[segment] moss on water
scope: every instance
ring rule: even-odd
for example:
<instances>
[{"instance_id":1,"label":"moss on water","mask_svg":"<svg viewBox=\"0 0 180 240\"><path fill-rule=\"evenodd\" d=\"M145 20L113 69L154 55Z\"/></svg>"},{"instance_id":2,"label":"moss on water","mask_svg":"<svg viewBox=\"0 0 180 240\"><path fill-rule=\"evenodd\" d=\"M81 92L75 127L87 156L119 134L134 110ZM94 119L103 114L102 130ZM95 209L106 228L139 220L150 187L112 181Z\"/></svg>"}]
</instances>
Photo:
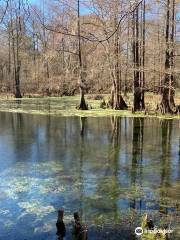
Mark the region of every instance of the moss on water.
<instances>
[{"instance_id":1,"label":"moss on water","mask_svg":"<svg viewBox=\"0 0 180 240\"><path fill-rule=\"evenodd\" d=\"M180 119L180 115L165 115L157 114L154 112L150 112L148 115L143 112L139 112L133 113L129 110L121 110L103 109L99 108L101 100L96 100L88 99L88 104L91 109L84 111L75 109L79 100L79 96L74 96L72 97L55 97L33 98L11 99L0 99L0 112L11 112L31 114L50 115L61 116L65 117L69 116L90 117L100 117L111 116L134 117L151 117L163 119Z\"/></svg>"}]
</instances>

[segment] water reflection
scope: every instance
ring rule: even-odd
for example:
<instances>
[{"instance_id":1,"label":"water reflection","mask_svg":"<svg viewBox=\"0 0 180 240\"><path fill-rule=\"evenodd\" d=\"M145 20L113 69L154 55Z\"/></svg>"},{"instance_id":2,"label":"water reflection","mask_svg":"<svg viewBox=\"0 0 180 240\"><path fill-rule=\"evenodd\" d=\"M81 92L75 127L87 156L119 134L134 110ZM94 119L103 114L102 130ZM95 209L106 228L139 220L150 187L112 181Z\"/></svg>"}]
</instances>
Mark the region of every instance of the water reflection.
<instances>
[{"instance_id":1,"label":"water reflection","mask_svg":"<svg viewBox=\"0 0 180 240\"><path fill-rule=\"evenodd\" d=\"M64 207L66 214L65 220L67 224L71 222L71 216L73 212L79 210L84 221L90 226L90 234L99 233L91 236L91 239L118 239L119 227L131 229L136 225L143 213L148 212L158 224L165 224L170 218L174 229L179 225L180 209L180 158L179 121L165 120L113 117L109 118L80 118L76 117L62 118L46 116L40 116L4 113L0 113L0 216L0 239L14 239L15 234L18 240L25 239L54 239L55 231L56 212L59 207ZM107 236L104 232L109 232L113 229L113 237ZM180 239L174 235L172 239ZM126 239L133 239L129 235Z\"/></svg>"},{"instance_id":2,"label":"water reflection","mask_svg":"<svg viewBox=\"0 0 180 240\"><path fill-rule=\"evenodd\" d=\"M162 212L166 214L168 213L168 205L169 205L166 199L167 197L167 193L170 186L170 182L171 166L171 160L169 157L169 156L171 153L171 147L172 129L172 121L163 120L161 123L162 139L162 147L161 166L162 164L161 176L160 189L161 187L160 195L161 193L160 204L160 212Z\"/></svg>"},{"instance_id":3,"label":"water reflection","mask_svg":"<svg viewBox=\"0 0 180 240\"><path fill-rule=\"evenodd\" d=\"M131 185L136 189L138 185L140 190L142 188L142 184L143 166L142 168L143 160L143 152L144 128L144 119L142 118L135 118L133 122L133 126L132 149L132 162L131 181ZM139 207L141 211L142 206L142 200L141 198L139 199L134 198L131 202L130 206L135 209L138 207Z\"/></svg>"},{"instance_id":4,"label":"water reflection","mask_svg":"<svg viewBox=\"0 0 180 240\"><path fill-rule=\"evenodd\" d=\"M118 209L119 191L118 192L120 184L118 179L119 163L118 159L120 154L120 147L119 147L121 143L121 118L113 117L111 119L112 131L110 145L110 152L111 150L109 157L109 165L112 169L112 187L112 191L111 189L112 200L113 218L113 222L116 223L117 223L119 218L120 218Z\"/></svg>"}]
</instances>

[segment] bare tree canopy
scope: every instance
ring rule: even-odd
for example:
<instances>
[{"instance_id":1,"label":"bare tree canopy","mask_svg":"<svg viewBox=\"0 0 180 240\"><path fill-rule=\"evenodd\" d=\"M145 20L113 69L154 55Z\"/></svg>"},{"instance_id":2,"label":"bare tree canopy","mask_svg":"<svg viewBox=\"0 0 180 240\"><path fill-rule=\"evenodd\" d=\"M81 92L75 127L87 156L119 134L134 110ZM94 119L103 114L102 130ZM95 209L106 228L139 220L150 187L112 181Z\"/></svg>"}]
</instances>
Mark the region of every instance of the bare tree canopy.
<instances>
[{"instance_id":1,"label":"bare tree canopy","mask_svg":"<svg viewBox=\"0 0 180 240\"><path fill-rule=\"evenodd\" d=\"M80 93L80 103L77 108L86 111L89 107L85 98L85 94L109 94L109 100L103 103L103 108L107 107L118 110L125 110L131 105L133 111L143 111L147 110L146 97L146 92L152 92L162 97L155 109L163 113L169 113L174 114L178 112L178 104L175 100L175 94L180 85L179 74L180 55L179 42L179 0L163 0L159 1L141 0L123 1L113 0L91 0L85 1L75 0L71 1L65 0L52 1L48 0L40 0L36 2L29 0L0 0L0 39L2 48L0 50L0 92L14 93L14 97L21 98L24 94L33 93L60 96L67 95L69 96ZM129 103L127 95L133 93L133 102Z\"/></svg>"}]
</instances>

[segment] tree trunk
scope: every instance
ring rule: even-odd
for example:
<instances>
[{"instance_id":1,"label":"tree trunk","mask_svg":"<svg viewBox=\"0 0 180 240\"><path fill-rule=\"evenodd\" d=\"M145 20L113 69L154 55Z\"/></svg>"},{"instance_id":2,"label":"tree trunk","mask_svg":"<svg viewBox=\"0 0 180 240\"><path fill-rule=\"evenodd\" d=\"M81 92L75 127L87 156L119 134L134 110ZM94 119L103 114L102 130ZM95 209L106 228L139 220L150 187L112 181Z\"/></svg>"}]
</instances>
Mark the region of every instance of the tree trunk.
<instances>
[{"instance_id":1,"label":"tree trunk","mask_svg":"<svg viewBox=\"0 0 180 240\"><path fill-rule=\"evenodd\" d=\"M142 75L141 88L142 86L141 100L142 110L146 109L145 108L145 103L144 96L145 90L144 92L145 84L145 36L146 20L146 1L144 0L143 5L143 23L142 38L143 42L142 53L142 63L143 71Z\"/></svg>"},{"instance_id":2,"label":"tree trunk","mask_svg":"<svg viewBox=\"0 0 180 240\"><path fill-rule=\"evenodd\" d=\"M8 78L10 84L11 78L11 25L12 24L8 23Z\"/></svg>"},{"instance_id":3,"label":"tree trunk","mask_svg":"<svg viewBox=\"0 0 180 240\"><path fill-rule=\"evenodd\" d=\"M14 27L13 21L12 10L11 11L11 29L12 47L13 60L14 70L15 90L15 94L14 92L16 98L22 98L21 92L20 89L20 75L21 63L19 55L20 42L21 28L21 20L20 18L21 4L19 0L18 4L18 8L16 11L16 18L15 25ZM14 28L15 26L16 31L15 32ZM10 3L11 5L11 0Z\"/></svg>"},{"instance_id":4,"label":"tree trunk","mask_svg":"<svg viewBox=\"0 0 180 240\"><path fill-rule=\"evenodd\" d=\"M128 108L128 107L123 98L121 94L121 75L120 70L121 72L119 61L120 55L119 51L120 52L119 36L119 32L118 30L115 36L114 52L115 54L115 78L113 82L113 87L111 99L112 99L111 106L113 109L118 110L124 110ZM117 25L117 18L115 18L115 29Z\"/></svg>"},{"instance_id":5,"label":"tree trunk","mask_svg":"<svg viewBox=\"0 0 180 240\"><path fill-rule=\"evenodd\" d=\"M127 28L128 28L127 32L128 30L127 35L127 49L126 64L126 68L125 77L124 92L124 96L127 96L128 87L127 84L128 78L128 74L129 60L129 37L130 33L129 35L130 30L129 32L130 25L129 27L130 23L129 25L129 18L128 21L128 25Z\"/></svg>"},{"instance_id":6,"label":"tree trunk","mask_svg":"<svg viewBox=\"0 0 180 240\"><path fill-rule=\"evenodd\" d=\"M144 72L145 58L145 12L145 2L144 0L143 17L143 26L140 30L139 23L139 10L138 6L137 8L133 14L133 48L134 68L134 85L133 83L134 91L134 103L133 105L134 111L141 111L145 109L144 96L144 92L145 76ZM141 48L139 39L140 37L142 38L141 40L143 43L143 47ZM143 67L143 73L142 75L139 69ZM141 33L142 34L139 34L140 31L141 29Z\"/></svg>"},{"instance_id":7,"label":"tree trunk","mask_svg":"<svg viewBox=\"0 0 180 240\"><path fill-rule=\"evenodd\" d=\"M80 103L78 107L79 110L88 110L88 105L86 104L85 97L85 83L82 70L83 70L82 58L81 45L81 37L80 33L81 35L80 20L80 0L78 0L78 49L79 65L79 81L80 97Z\"/></svg>"},{"instance_id":8,"label":"tree trunk","mask_svg":"<svg viewBox=\"0 0 180 240\"><path fill-rule=\"evenodd\" d=\"M175 0L167 0L167 7L166 26L166 44L165 63L165 74L163 83L162 94L162 100L160 104L159 109L162 114L168 113L172 114L177 112L174 101L174 75L172 69L173 71L174 63L174 48L175 20Z\"/></svg>"},{"instance_id":9,"label":"tree trunk","mask_svg":"<svg viewBox=\"0 0 180 240\"><path fill-rule=\"evenodd\" d=\"M16 70L15 68L15 85L16 83L15 92L15 97L18 98L22 98L21 92L20 89L20 66L18 66Z\"/></svg>"},{"instance_id":10,"label":"tree trunk","mask_svg":"<svg viewBox=\"0 0 180 240\"><path fill-rule=\"evenodd\" d=\"M134 42L135 40L134 47L134 61L135 65L134 76L134 111L138 111L141 110L141 97L140 80L139 63L139 11L137 7L136 12L134 15Z\"/></svg>"},{"instance_id":11,"label":"tree trunk","mask_svg":"<svg viewBox=\"0 0 180 240\"><path fill-rule=\"evenodd\" d=\"M16 98L20 98L22 97L20 89L20 73L21 65L19 57L19 40L21 28L20 21L20 0L19 2L18 11L18 15L16 11L16 22L15 20L16 28L16 34L14 31L14 26L12 12L10 13L11 15L11 20L10 24L11 30L12 48L14 73L15 89L15 90L14 94ZM12 10L12 5L11 7L11 12ZM11 0L10 3L11 5ZM10 45L11 47L11 44Z\"/></svg>"}]
</instances>

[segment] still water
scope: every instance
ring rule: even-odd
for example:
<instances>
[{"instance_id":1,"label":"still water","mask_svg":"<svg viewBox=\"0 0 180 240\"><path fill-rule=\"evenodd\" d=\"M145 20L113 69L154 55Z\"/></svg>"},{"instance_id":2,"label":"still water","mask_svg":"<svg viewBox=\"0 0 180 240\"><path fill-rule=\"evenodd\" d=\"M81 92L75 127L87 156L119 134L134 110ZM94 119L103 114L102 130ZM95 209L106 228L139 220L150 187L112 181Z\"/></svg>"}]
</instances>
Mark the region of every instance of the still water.
<instances>
[{"instance_id":1,"label":"still water","mask_svg":"<svg viewBox=\"0 0 180 240\"><path fill-rule=\"evenodd\" d=\"M118 240L129 239L134 239L134 235L127 236L141 222L141 216L145 213L152 217L157 227L162 227L168 224L174 231L170 239L180 239L179 227L180 221L180 122L176 120L166 120L135 118L120 118L116 117L100 118L59 117L31 115L12 113L0 113L0 240L51 240L56 239L56 230L55 225L58 209L62 207L65 209L65 218L68 234L67 239L70 239L72 213L77 210L81 213L83 221L89 226L89 239L112 239Z\"/></svg>"}]
</instances>

